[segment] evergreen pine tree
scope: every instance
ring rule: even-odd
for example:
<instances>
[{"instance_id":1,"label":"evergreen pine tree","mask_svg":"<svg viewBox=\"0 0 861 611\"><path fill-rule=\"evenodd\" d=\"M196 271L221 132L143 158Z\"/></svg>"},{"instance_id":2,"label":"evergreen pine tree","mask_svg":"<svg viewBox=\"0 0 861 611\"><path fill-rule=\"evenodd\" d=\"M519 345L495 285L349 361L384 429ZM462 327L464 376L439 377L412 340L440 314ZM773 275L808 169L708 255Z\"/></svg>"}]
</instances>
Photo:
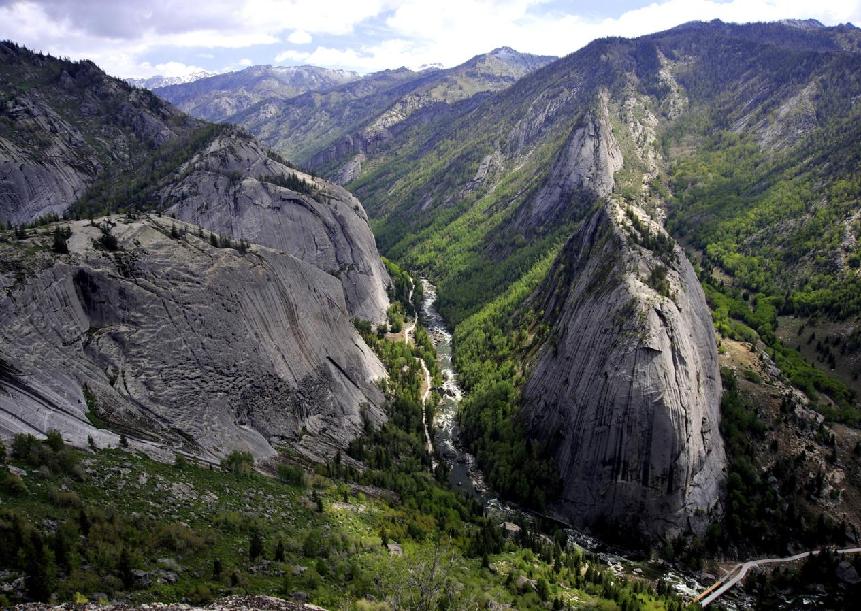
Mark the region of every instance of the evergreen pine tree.
<instances>
[{"instance_id":1,"label":"evergreen pine tree","mask_svg":"<svg viewBox=\"0 0 861 611\"><path fill-rule=\"evenodd\" d=\"M37 531L32 531L30 538L29 545L26 551L25 572L25 584L28 595L35 600L46 603L54 589L56 571L54 561L42 537Z\"/></svg>"},{"instance_id":2,"label":"evergreen pine tree","mask_svg":"<svg viewBox=\"0 0 861 611\"><path fill-rule=\"evenodd\" d=\"M252 530L249 548L249 557L252 562L259 558L263 553L263 540L259 529L255 528Z\"/></svg>"}]
</instances>

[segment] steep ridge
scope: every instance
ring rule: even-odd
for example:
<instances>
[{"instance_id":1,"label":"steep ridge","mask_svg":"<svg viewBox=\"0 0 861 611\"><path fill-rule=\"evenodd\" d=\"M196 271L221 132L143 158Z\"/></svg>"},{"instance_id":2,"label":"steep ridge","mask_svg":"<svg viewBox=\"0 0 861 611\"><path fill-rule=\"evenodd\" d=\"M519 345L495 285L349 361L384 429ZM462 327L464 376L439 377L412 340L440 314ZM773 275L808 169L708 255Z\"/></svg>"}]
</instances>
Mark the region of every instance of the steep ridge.
<instances>
[{"instance_id":1,"label":"steep ridge","mask_svg":"<svg viewBox=\"0 0 861 611\"><path fill-rule=\"evenodd\" d=\"M216 76L217 73L203 70L180 76L170 76L158 75L150 77L140 78L129 78L123 79L129 84L136 87L152 90L156 88L165 87L172 85L185 84L209 77Z\"/></svg>"},{"instance_id":2,"label":"steep ridge","mask_svg":"<svg viewBox=\"0 0 861 611\"><path fill-rule=\"evenodd\" d=\"M499 90L509 86L522 76L547 64L555 58L521 53L509 48L500 48L449 69L431 69L415 72L404 68L371 74L356 81L318 93L312 92L286 100L269 99L227 120L244 127L278 152L342 183L353 178L366 157L391 136L390 131L414 114L426 108L448 105L484 92Z\"/></svg>"},{"instance_id":3,"label":"steep ridge","mask_svg":"<svg viewBox=\"0 0 861 611\"><path fill-rule=\"evenodd\" d=\"M545 345L524 388L524 417L528 432L537 438L555 440L557 461L564 484L559 509L580 523L624 525L639 533L662 534L692 531L702 534L717 508L725 460L723 446L718 430L720 382L714 332L705 299L692 268L677 245L661 257L636 242L641 237L618 205L597 209L567 243L534 299L550 328L551 339ZM655 233L662 230L636 212L631 212ZM663 274L662 286L650 281L656 273Z\"/></svg>"},{"instance_id":4,"label":"steep ridge","mask_svg":"<svg viewBox=\"0 0 861 611\"><path fill-rule=\"evenodd\" d=\"M341 278L351 316L378 322L384 319L388 303L386 292L390 282L381 261L361 203L341 188L300 173L267 153L261 146L235 128L208 124L184 115L154 95L109 77L90 62L69 62L35 54L9 43L0 46L0 89L7 98L0 126L0 222L12 225L29 222L46 214L96 216L122 209L170 210L173 214L222 234L251 241L293 254ZM284 185L309 187L299 194Z\"/></svg>"},{"instance_id":5,"label":"steep ridge","mask_svg":"<svg viewBox=\"0 0 861 611\"><path fill-rule=\"evenodd\" d=\"M352 319L385 320L390 283L360 203L345 190L294 169L234 127L211 125L184 115L152 94L107 76L91 63L60 60L2 42L0 144L5 155L0 164L3 224L20 226L3 234L0 369L3 437L18 431L45 433L54 427L81 446L91 436L100 443L116 444L116 433L94 428L96 422L129 434L147 451L167 453L177 449L214 459L241 448L265 458L283 443L317 460L346 447L368 421L381 422L383 396L374 383L385 371L353 327ZM49 212L72 219L100 217L120 211L99 227L80 220L20 227ZM67 225L73 228L66 255L62 233L51 232Z\"/></svg>"},{"instance_id":6,"label":"steep ridge","mask_svg":"<svg viewBox=\"0 0 861 611\"><path fill-rule=\"evenodd\" d=\"M320 460L362 433L363 421L381 422L382 395L373 382L385 375L383 367L352 326L337 279L289 255L253 245L246 251L213 247L197 228L162 217L131 220L112 216L100 222L118 239L115 252L97 246L103 231L85 221L72 221L67 256L32 247L50 241L53 226L26 240L3 243L0 308L0 360L5 365L0 384L0 431L4 436L20 432L45 433L53 427L82 447L90 435L100 444L116 445L116 434L95 427L103 422L150 445L218 459L233 449L244 449L259 457L269 457L281 443Z\"/></svg>"},{"instance_id":7,"label":"steep ridge","mask_svg":"<svg viewBox=\"0 0 861 611\"><path fill-rule=\"evenodd\" d=\"M96 177L120 168L130 168L148 161L154 147L168 151L191 140L202 127L201 123L178 112L147 91L134 89L122 81L108 77L91 62L69 62L31 52L9 42L0 42L0 192L0 222L11 224L25 223L47 214L62 214L72 203L83 195Z\"/></svg>"},{"instance_id":8,"label":"steep ridge","mask_svg":"<svg viewBox=\"0 0 861 611\"><path fill-rule=\"evenodd\" d=\"M563 493L557 510L580 524L649 522L645 532L656 535L701 529L719 510L725 459L718 430L720 390L715 336L702 288L686 256L664 229L664 219L677 205L669 172L719 133L732 132L750 140L776 167L811 145L830 147L828 184L852 177L826 133L840 133L834 121L850 115L859 93L859 31L851 26L805 28L784 24L729 25L715 22L690 24L636 40L604 39L522 78L512 86L485 99L450 106L446 113L405 122L348 185L366 202L385 254L438 282L440 311L455 324L456 357L469 394L464 407L464 429L496 487L514 492L528 490L529 474L519 474L517 463L543 453L558 467ZM512 465L499 456L519 427L527 441ZM836 209L835 226L843 227L851 216L851 206ZM509 414L509 425L500 425L499 414Z\"/></svg>"},{"instance_id":9,"label":"steep ridge","mask_svg":"<svg viewBox=\"0 0 861 611\"><path fill-rule=\"evenodd\" d=\"M223 121L261 101L275 99L288 99L310 91L320 91L355 80L360 76L351 71L329 69L312 66L252 66L238 71L208 76L185 83L179 83L150 87L156 95L173 104L181 110L193 116L210 121Z\"/></svg>"}]
</instances>

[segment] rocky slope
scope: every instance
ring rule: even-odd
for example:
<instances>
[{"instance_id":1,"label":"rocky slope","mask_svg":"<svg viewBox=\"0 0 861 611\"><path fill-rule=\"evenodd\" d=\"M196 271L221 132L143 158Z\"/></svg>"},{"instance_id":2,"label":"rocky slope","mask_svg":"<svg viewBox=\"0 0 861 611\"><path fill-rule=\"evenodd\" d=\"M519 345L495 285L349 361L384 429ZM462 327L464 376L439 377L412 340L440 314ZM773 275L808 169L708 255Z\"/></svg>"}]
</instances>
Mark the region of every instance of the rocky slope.
<instances>
[{"instance_id":1,"label":"rocky slope","mask_svg":"<svg viewBox=\"0 0 861 611\"><path fill-rule=\"evenodd\" d=\"M103 221L118 241L116 252L97 247L103 231L86 221L72 222L67 255L55 255L37 246L50 243L52 227L23 241L3 241L2 254L0 340L0 429L4 436L20 432L45 433L54 427L79 446L91 435L98 445L116 445L117 434L95 427L104 421L115 431L127 431L143 447L181 450L217 460L233 449L246 449L259 458L272 455L280 443L317 458L333 452L361 433L364 419L380 422L382 395L373 382L384 375L383 367L352 326L338 279L292 256L254 245L246 251L212 246L196 227L162 217L128 221L114 216Z\"/></svg>"},{"instance_id":2,"label":"rocky slope","mask_svg":"<svg viewBox=\"0 0 861 611\"><path fill-rule=\"evenodd\" d=\"M635 40L601 39L485 98L449 106L445 113L422 112L403 122L374 151L374 163L358 168L348 186L362 198L376 224L381 247L388 256L429 275L439 286L441 312L458 326L454 337L471 360L488 355L480 366L459 362L471 396L465 428L501 487L518 489L517 465L486 459L494 437L525 423L526 457L543 450L558 467L563 489L560 511L580 524L644 521L650 534L703 529L710 509L718 507L725 460L718 430L720 393L714 331L704 294L690 265L663 225L670 214L673 229L696 233L724 219L722 233L699 238L703 249L715 238L727 239L707 254L724 257L721 279L753 268L760 279L760 261L773 262L786 282L758 303L776 304L810 280L811 292L843 276L825 261L847 260L845 232L857 205L857 146L849 144L856 132L860 30L848 25L831 28L782 24L733 25L714 22L690 24ZM829 227L829 239L800 252L797 238L816 228ZM798 202L779 184L801 174L808 177ZM697 207L703 184L710 184L711 209ZM513 380L515 390L500 408L500 387ZM498 413L513 413L509 429L498 428ZM691 161L682 181L675 180L680 163ZM493 370L513 368L506 380L496 380ZM741 183L722 180L733 172L742 173ZM714 165L714 159L739 161L726 167ZM744 231L751 218L758 224L754 233ZM751 282L737 289L764 290ZM711 159L694 156L708 149Z\"/></svg>"},{"instance_id":3,"label":"rocky slope","mask_svg":"<svg viewBox=\"0 0 861 611\"><path fill-rule=\"evenodd\" d=\"M303 194L285 187L297 173L249 138L232 127L207 124L184 115L149 92L108 77L90 62L73 63L38 55L8 43L0 44L0 90L6 101L0 105L0 223L23 224L49 213L89 216L127 208L170 210L176 215L224 235L241 238L293 254L341 279L351 316L378 322L384 320L388 302L386 291L390 283L360 202L343 189L303 174L294 188L309 185Z\"/></svg>"},{"instance_id":4,"label":"rocky slope","mask_svg":"<svg viewBox=\"0 0 861 611\"><path fill-rule=\"evenodd\" d=\"M320 91L355 80L360 76L351 71L329 69L312 66L253 66L242 70L195 79L191 82L148 87L160 97L193 116L212 121L223 121L259 102L266 100L285 100L312 91Z\"/></svg>"},{"instance_id":5,"label":"rocky slope","mask_svg":"<svg viewBox=\"0 0 861 611\"><path fill-rule=\"evenodd\" d=\"M529 433L539 439L554 439L555 457L564 482L559 509L578 523L617 523L649 535L692 530L702 534L718 505L725 458L719 430L720 379L713 328L703 293L690 264L677 246L662 258L636 242L642 238L618 205L599 208L569 240L535 299L552 331L524 388L524 416ZM649 281L660 268L667 277L664 286ZM653 232L663 231L645 218L642 223Z\"/></svg>"},{"instance_id":6,"label":"rocky slope","mask_svg":"<svg viewBox=\"0 0 861 611\"><path fill-rule=\"evenodd\" d=\"M246 240L288 253L333 275L341 281L350 316L379 323L385 320L388 304L387 289L391 282L377 251L364 209L356 198L342 188L289 167L278 159L267 155L257 142L240 134L230 133L216 138L181 168L181 179L171 181L160 190L161 205L169 214L223 235Z\"/></svg>"},{"instance_id":7,"label":"rocky slope","mask_svg":"<svg viewBox=\"0 0 861 611\"><path fill-rule=\"evenodd\" d=\"M8 224L24 223L47 214L60 214L85 193L97 176L113 168L130 167L143 163L154 148L174 146L191 138L201 124L159 101L151 92L134 89L121 81L108 77L90 62L69 62L30 52L9 42L1 42L0 47L0 222Z\"/></svg>"}]
</instances>

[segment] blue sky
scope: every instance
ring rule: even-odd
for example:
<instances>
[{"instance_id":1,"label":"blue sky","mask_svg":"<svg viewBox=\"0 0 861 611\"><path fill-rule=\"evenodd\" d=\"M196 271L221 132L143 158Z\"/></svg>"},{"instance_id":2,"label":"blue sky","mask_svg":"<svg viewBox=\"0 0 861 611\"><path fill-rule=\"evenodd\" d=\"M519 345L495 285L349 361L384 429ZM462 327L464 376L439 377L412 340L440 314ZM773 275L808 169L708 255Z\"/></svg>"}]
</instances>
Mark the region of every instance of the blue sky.
<instances>
[{"instance_id":1,"label":"blue sky","mask_svg":"<svg viewBox=\"0 0 861 611\"><path fill-rule=\"evenodd\" d=\"M510 46L521 51L552 55L566 55L602 36L635 36L657 31L691 20L768 21L789 18L815 18L828 25L846 22L861 23L861 0L315 0L214 0L177 2L168 0L0 0L0 36L55 55L92 59L110 73L120 77L177 76L200 70L220 72L255 64L312 64L366 72L403 66L414 68L429 64L454 65L499 46Z\"/></svg>"}]
</instances>

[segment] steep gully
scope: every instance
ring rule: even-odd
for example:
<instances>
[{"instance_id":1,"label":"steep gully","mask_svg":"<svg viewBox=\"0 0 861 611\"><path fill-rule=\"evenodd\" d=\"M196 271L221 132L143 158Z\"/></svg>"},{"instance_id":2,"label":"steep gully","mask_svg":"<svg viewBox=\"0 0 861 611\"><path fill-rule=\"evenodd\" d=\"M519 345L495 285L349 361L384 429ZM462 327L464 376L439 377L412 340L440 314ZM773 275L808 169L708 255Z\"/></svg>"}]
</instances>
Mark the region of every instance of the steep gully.
<instances>
[{"instance_id":1,"label":"steep gully","mask_svg":"<svg viewBox=\"0 0 861 611\"><path fill-rule=\"evenodd\" d=\"M443 374L442 399L430 427L426 417L427 411L423 409L423 424L427 450L433 456L435 447L439 449L438 454L449 469L449 482L451 487L479 500L487 514L501 520L512 520L522 517L534 522L546 520L547 516L525 510L501 500L487 484L474 456L459 445L459 431L456 419L459 404L463 397L452 358L452 335L434 305L437 297L435 286L425 279L421 279L423 294L420 313L422 323L427 329L436 350L438 363ZM714 602L743 580L750 569L770 564L799 561L819 552L807 551L790 557L755 560L740 563L706 589L693 575L681 573L662 564L659 569L678 594L704 607ZM600 541L569 527L564 529L570 542L594 553L617 574L621 574L633 564L617 550L609 550ZM422 406L426 405L432 389L431 375L423 359L419 359L424 375ZM404 342L413 341L417 320L413 319L405 325ZM861 553L861 548L837 550L838 555ZM749 606L744 599L735 599L741 609ZM412 284L407 301L412 302L414 285ZM641 569L634 567L631 573L638 574Z\"/></svg>"}]
</instances>

